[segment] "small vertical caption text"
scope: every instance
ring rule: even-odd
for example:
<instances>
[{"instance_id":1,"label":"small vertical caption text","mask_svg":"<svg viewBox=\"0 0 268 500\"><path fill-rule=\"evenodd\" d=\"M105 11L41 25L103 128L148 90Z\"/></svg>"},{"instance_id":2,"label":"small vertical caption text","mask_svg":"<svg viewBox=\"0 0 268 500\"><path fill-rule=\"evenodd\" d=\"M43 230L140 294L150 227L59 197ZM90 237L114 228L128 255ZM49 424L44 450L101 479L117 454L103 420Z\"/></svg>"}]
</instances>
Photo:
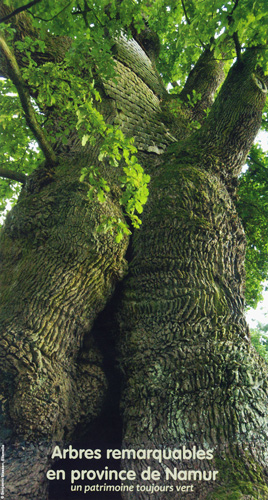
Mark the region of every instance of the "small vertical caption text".
<instances>
[{"instance_id":1,"label":"small vertical caption text","mask_svg":"<svg viewBox=\"0 0 268 500\"><path fill-rule=\"evenodd\" d=\"M4 481L5 483L5 464L4 466L5 458L5 449L3 444L1 447L1 489L0 496L1 500L4 499L4 492L5 486Z\"/></svg>"}]
</instances>

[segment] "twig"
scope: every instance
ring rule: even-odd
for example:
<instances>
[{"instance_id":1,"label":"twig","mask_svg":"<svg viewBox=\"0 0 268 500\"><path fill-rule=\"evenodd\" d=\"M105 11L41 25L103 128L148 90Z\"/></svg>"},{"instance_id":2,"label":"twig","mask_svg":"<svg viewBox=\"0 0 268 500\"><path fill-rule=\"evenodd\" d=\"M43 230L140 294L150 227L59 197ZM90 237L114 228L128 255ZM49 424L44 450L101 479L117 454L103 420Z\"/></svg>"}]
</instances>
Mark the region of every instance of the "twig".
<instances>
[{"instance_id":1,"label":"twig","mask_svg":"<svg viewBox=\"0 0 268 500\"><path fill-rule=\"evenodd\" d=\"M27 177L25 174L18 172L13 171L8 169L2 168L0 166L0 177L1 177L19 182L23 184L25 184Z\"/></svg>"},{"instance_id":2,"label":"twig","mask_svg":"<svg viewBox=\"0 0 268 500\"><path fill-rule=\"evenodd\" d=\"M268 169L267 168L264 164L259 161L255 159L250 155L248 155L248 159L252 161L255 164L260 167L264 169Z\"/></svg>"},{"instance_id":3,"label":"twig","mask_svg":"<svg viewBox=\"0 0 268 500\"><path fill-rule=\"evenodd\" d=\"M87 3L86 0L84 0L84 9L83 11L78 3L78 10L72 12L72 15L82 15L83 18L86 26L88 28L89 26L87 18L87 13L91 12L92 13L99 24L100 26L104 27L104 25L99 19L97 15L94 11L94 9L90 8Z\"/></svg>"},{"instance_id":4,"label":"twig","mask_svg":"<svg viewBox=\"0 0 268 500\"><path fill-rule=\"evenodd\" d=\"M186 19L188 25L189 24L190 26L191 22L187 14L186 8L184 2L184 0L181 0L181 2L183 9Z\"/></svg>"},{"instance_id":5,"label":"twig","mask_svg":"<svg viewBox=\"0 0 268 500\"><path fill-rule=\"evenodd\" d=\"M241 54L241 45L238 37L238 33L237 31L233 33L232 37L234 41L237 58L237 62L240 64L242 63ZM230 27L232 25L234 21L233 18L233 14L238 5L239 1L240 0L235 0L235 2L232 10L230 14L227 16L228 24Z\"/></svg>"},{"instance_id":6,"label":"twig","mask_svg":"<svg viewBox=\"0 0 268 500\"><path fill-rule=\"evenodd\" d=\"M236 32L234 32L232 37L234 41L235 45L236 52L237 58L238 63L240 64L242 62L241 57L241 46L238 37L238 33Z\"/></svg>"},{"instance_id":7,"label":"twig","mask_svg":"<svg viewBox=\"0 0 268 500\"><path fill-rule=\"evenodd\" d=\"M29 12L34 19L37 19L45 22L49 22L53 20L58 16L74 2L74 0L71 0L67 5L51 18L47 19L45 19L36 15L31 12Z\"/></svg>"},{"instance_id":8,"label":"twig","mask_svg":"<svg viewBox=\"0 0 268 500\"><path fill-rule=\"evenodd\" d=\"M234 12L238 5L239 1L240 0L235 0L235 3L232 10L230 14L230 16L232 16Z\"/></svg>"},{"instance_id":9,"label":"twig","mask_svg":"<svg viewBox=\"0 0 268 500\"><path fill-rule=\"evenodd\" d=\"M43 0L34 0L25 5L16 9L6 16L0 19L0 23L6 22L7 21L14 16L24 11L37 4L38 3L39 3Z\"/></svg>"},{"instance_id":10,"label":"twig","mask_svg":"<svg viewBox=\"0 0 268 500\"><path fill-rule=\"evenodd\" d=\"M43 152L45 157L50 163L55 164L56 162L56 156L51 146L47 140L43 131L41 127L36 118L36 114L34 109L31 103L30 96L29 92L25 83L21 75L19 67L16 59L14 55L11 51L3 37L0 36L0 47L2 51L6 58L9 69L9 75L17 89L24 112L27 124L33 133L40 147Z\"/></svg>"}]
</instances>

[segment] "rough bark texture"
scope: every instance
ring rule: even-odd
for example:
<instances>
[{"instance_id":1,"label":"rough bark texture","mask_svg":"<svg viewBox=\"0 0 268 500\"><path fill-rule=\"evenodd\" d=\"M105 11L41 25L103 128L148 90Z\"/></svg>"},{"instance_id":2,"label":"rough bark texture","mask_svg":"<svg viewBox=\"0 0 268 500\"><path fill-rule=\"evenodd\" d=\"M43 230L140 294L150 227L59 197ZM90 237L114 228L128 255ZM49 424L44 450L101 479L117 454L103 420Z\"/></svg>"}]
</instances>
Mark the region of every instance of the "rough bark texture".
<instances>
[{"instance_id":1,"label":"rough bark texture","mask_svg":"<svg viewBox=\"0 0 268 500\"><path fill-rule=\"evenodd\" d=\"M118 215L118 210L111 201L108 207L95 205L93 210L86 196L86 190L75 178L75 167L65 162L60 181L55 180L40 190L34 187L31 193L24 193L14 211L10 214L1 238L1 270L2 274L1 289L2 294L1 309L1 391L4 396L1 432L6 427L25 439L33 441L69 439L78 423L88 423L97 416L104 401L108 384L102 362L102 355L90 333L93 322L111 295L115 283L124 273L126 264L123 257L127 241L115 246L112 237L95 234L96 227L100 222L101 213ZM63 174L66 167L73 170L71 179ZM41 498L37 490L34 498ZM8 483L5 491L10 492ZM17 490L14 498L19 498ZM13 487L11 476L11 492Z\"/></svg>"},{"instance_id":2,"label":"rough bark texture","mask_svg":"<svg viewBox=\"0 0 268 500\"><path fill-rule=\"evenodd\" d=\"M133 256L125 283L119 318L122 334L119 347L126 376L126 382L122 404L125 425L124 444L125 448L176 449L184 445L191 450L194 445L203 449L212 448L214 459L210 462L200 461L180 463L179 468L220 471L216 481L195 483L193 492L185 493L187 499L224 498L237 494L237 498L246 498L249 493L255 498L268 498L267 481L267 449L264 438L267 433L267 368L251 346L243 309L245 236L231 197L233 180L238 175L246 154L260 124L261 110L266 96L251 73L254 62L245 58L243 68L234 67L220 93L209 118L201 130L184 143L172 147L173 154L165 154L157 171L152 173L151 194L144 213L142 228L133 240ZM148 466L154 469L162 469L162 478L167 465L171 470L178 465L174 460L166 461L161 468L156 460L149 459L133 466L142 470ZM168 493L159 492L154 494L154 499L178 498L174 480L174 491ZM146 491L137 497L146 499L149 495ZM242 100L237 97L242 91Z\"/></svg>"},{"instance_id":3,"label":"rough bark texture","mask_svg":"<svg viewBox=\"0 0 268 500\"><path fill-rule=\"evenodd\" d=\"M118 365L122 368L123 384L121 407L123 418L123 448L168 450L197 448L214 451L212 460L180 460L170 457L161 464L152 458L123 462L123 468L136 470L137 474L148 466L159 471L165 479L165 467L206 471L219 471L215 480L193 481L195 490L184 493L184 499L268 499L267 476L267 367L251 346L243 310L245 236L233 204L234 183L260 124L260 118L266 95L253 72L254 54L232 69L213 107L209 118L197 133L186 122L201 116L222 78L222 68L214 62L211 53L202 56L186 85L202 94L196 111L178 105L178 123L169 115L160 81L149 58L136 41L123 38L117 42L116 55L118 75L117 82L105 82L102 109L108 122L120 126L126 135L135 137L139 160L151 177L150 196L144 212L142 228L135 232L129 244L126 238L118 245L111 235L95 231L103 215L123 216L118 200L119 187L116 175L97 159L99 146L82 148L74 132L70 136L67 147L57 143L58 164L53 170L45 163L29 178L23 189L18 203L8 216L1 234L1 332L0 343L2 408L0 418L0 434L10 451L6 488L6 499L46 500L48 484L41 481L50 462L51 442L70 442L78 424L86 428L96 421L107 405L110 380L106 365L110 335L116 338ZM79 182L81 168L96 163L111 185L111 193L106 203L88 202L87 187ZM112 295L116 285L124 277L123 283L116 297L118 331L106 324L105 334L92 326ZM155 500L178 499L176 486L182 482L172 478L163 482L174 489L156 491L149 497ZM125 500L148 500L148 490L121 494ZM125 258L127 247L129 264L128 272ZM35 478L27 473L32 465Z\"/></svg>"},{"instance_id":4,"label":"rough bark texture","mask_svg":"<svg viewBox=\"0 0 268 500\"><path fill-rule=\"evenodd\" d=\"M244 321L242 300L244 235L228 194L217 177L189 165L182 165L174 161L164 166L151 187L151 197L145 212L141 231L134 239L134 252L129 275L126 281L120 315L122 332L121 353L127 382L122 403L125 425L124 448L175 449L184 445L190 450L195 445L202 449L212 448L216 460L209 463L198 462L198 469L220 470L218 485L224 484L227 479L219 461L233 456L230 448L237 445L240 468L244 459L246 471L253 456L260 465L255 478L255 488L266 498L265 490L259 475L262 466L266 467L265 445L263 438L267 431L267 395L266 368L250 345L247 328ZM195 485L194 491L185 498L207 498L208 492L216 484L203 482ZM157 461L149 460L139 464L142 470L148 466L159 470ZM164 468L178 467L178 461L164 462L161 477L165 477ZM179 463L179 468L196 468L196 462ZM234 476L233 481L238 489L241 478ZM152 498L166 498L166 494L160 493ZM167 498L177 498L176 490ZM243 481L254 482L244 474ZM147 499L148 492L137 497Z\"/></svg>"},{"instance_id":5,"label":"rough bark texture","mask_svg":"<svg viewBox=\"0 0 268 500\"><path fill-rule=\"evenodd\" d=\"M204 119L205 111L211 107L214 101L215 93L224 79L224 64L223 60L216 60L214 57L214 52L208 46L204 51L197 63L191 71L183 90L180 95L180 99L189 104L189 97L193 98L192 90L194 90L196 94L201 94L202 99L197 99L197 102L193 104L191 112L195 120L201 121Z\"/></svg>"}]
</instances>

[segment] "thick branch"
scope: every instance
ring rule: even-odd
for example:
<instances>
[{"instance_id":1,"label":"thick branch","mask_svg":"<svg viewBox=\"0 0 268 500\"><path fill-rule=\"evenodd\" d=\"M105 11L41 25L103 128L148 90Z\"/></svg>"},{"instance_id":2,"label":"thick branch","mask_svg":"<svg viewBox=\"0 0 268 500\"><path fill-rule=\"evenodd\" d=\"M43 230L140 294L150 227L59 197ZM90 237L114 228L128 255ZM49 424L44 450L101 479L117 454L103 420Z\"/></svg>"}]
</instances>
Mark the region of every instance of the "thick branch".
<instances>
[{"instance_id":1,"label":"thick branch","mask_svg":"<svg viewBox=\"0 0 268 500\"><path fill-rule=\"evenodd\" d=\"M232 17L233 13L237 7L239 2L239 0L235 0L235 2L232 10L230 15L231 15Z\"/></svg>"},{"instance_id":2,"label":"thick branch","mask_svg":"<svg viewBox=\"0 0 268 500\"><path fill-rule=\"evenodd\" d=\"M233 39L235 44L236 53L237 57L237 61L241 64L242 63L241 54L241 47L237 32L236 31L233 35Z\"/></svg>"},{"instance_id":3,"label":"thick branch","mask_svg":"<svg viewBox=\"0 0 268 500\"><path fill-rule=\"evenodd\" d=\"M2 23L6 22L13 17L18 14L41 2L43 0L33 0L27 4L16 9L7 15L1 18L0 19L0 23Z\"/></svg>"},{"instance_id":4,"label":"thick branch","mask_svg":"<svg viewBox=\"0 0 268 500\"><path fill-rule=\"evenodd\" d=\"M13 171L8 169L2 168L0 166L0 177L12 180L25 184L27 177L25 174L18 172Z\"/></svg>"},{"instance_id":5,"label":"thick branch","mask_svg":"<svg viewBox=\"0 0 268 500\"><path fill-rule=\"evenodd\" d=\"M187 80L184 88L180 95L180 97L184 102L189 103L189 95L191 99L193 95L193 91L201 97L194 105L192 110L194 118L197 120L201 120L204 116L204 111L212 105L214 100L214 96L216 91L224 79L224 73L223 69L224 65L224 61L215 59L213 51L209 50L211 49L207 47L200 57L195 66L190 73Z\"/></svg>"},{"instance_id":6,"label":"thick branch","mask_svg":"<svg viewBox=\"0 0 268 500\"><path fill-rule=\"evenodd\" d=\"M32 57L38 66L48 62L59 62L63 60L72 42L70 38L66 36L59 37L48 33L45 40L46 44L46 51L41 53L37 52L32 52ZM27 36L31 37L34 40L39 38L39 33L37 29L33 27L29 14L33 14L25 11L26 12L21 12L15 16L12 16L11 21L12 28L16 29L15 40L23 40ZM6 78L10 77L5 58L0 53L0 75ZM11 7L6 5L0 0L0 17L3 19L11 15L13 11ZM13 48L18 66L20 67L25 66L25 62L23 59L23 54L14 47Z\"/></svg>"},{"instance_id":7,"label":"thick branch","mask_svg":"<svg viewBox=\"0 0 268 500\"><path fill-rule=\"evenodd\" d=\"M51 146L47 140L43 131L41 127L36 118L36 114L32 105L29 92L21 75L20 70L15 57L11 51L3 37L0 37L0 46L3 53L6 58L9 69L10 78L11 78L18 92L20 99L25 115L26 121L29 127L32 131L40 147L49 163L56 164L56 156Z\"/></svg>"},{"instance_id":8,"label":"thick branch","mask_svg":"<svg viewBox=\"0 0 268 500\"><path fill-rule=\"evenodd\" d=\"M250 50L243 54L241 64L238 60L231 69L215 101L208 118L200 131L199 138L199 144L203 149L207 147L212 155L214 155L219 159L218 167L222 176L231 179L238 176L256 136L261 124L262 111L266 101L267 93L267 88L261 74L256 73L256 66L258 51Z\"/></svg>"},{"instance_id":9,"label":"thick branch","mask_svg":"<svg viewBox=\"0 0 268 500\"><path fill-rule=\"evenodd\" d=\"M238 63L240 64L242 63L241 54L241 45L238 37L238 33L239 32L235 31L232 36L233 41L234 41L237 58ZM230 26L234 23L233 14L238 5L239 1L240 0L236 0L233 8L229 16L227 17L229 26Z\"/></svg>"}]
</instances>

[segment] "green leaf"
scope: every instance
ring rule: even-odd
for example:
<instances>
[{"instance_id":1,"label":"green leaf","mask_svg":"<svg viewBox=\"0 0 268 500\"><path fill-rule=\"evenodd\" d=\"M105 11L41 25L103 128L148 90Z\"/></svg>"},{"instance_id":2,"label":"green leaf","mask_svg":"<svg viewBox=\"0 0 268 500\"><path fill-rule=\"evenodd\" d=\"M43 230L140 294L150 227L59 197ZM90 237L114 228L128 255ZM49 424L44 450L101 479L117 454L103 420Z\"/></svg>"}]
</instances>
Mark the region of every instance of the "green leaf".
<instances>
[{"instance_id":1,"label":"green leaf","mask_svg":"<svg viewBox=\"0 0 268 500\"><path fill-rule=\"evenodd\" d=\"M106 198L105 197L104 191L102 189L98 189L98 194L97 192L98 200L102 203L104 203Z\"/></svg>"},{"instance_id":2,"label":"green leaf","mask_svg":"<svg viewBox=\"0 0 268 500\"><path fill-rule=\"evenodd\" d=\"M124 233L121 232L117 233L117 234L115 239L116 243L120 243L120 242L123 238L123 234Z\"/></svg>"},{"instance_id":3,"label":"green leaf","mask_svg":"<svg viewBox=\"0 0 268 500\"><path fill-rule=\"evenodd\" d=\"M86 135L83 135L81 143L82 143L82 146L85 146L87 143L89 139L89 135L85 134Z\"/></svg>"}]
</instances>

